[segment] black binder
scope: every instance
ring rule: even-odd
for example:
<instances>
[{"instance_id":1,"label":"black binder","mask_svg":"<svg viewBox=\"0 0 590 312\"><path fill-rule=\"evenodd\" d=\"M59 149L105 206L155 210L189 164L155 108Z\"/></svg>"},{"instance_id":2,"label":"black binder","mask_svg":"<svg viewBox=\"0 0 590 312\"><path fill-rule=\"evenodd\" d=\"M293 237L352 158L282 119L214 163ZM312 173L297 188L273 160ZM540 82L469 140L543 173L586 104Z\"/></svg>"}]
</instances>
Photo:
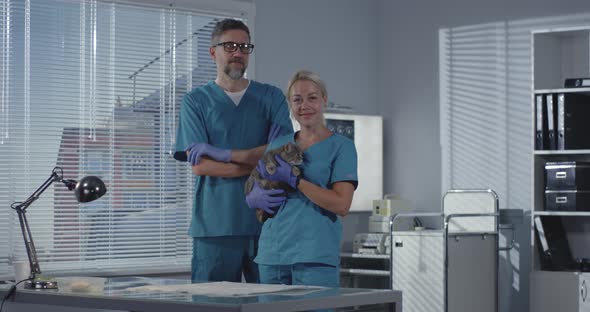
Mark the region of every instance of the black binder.
<instances>
[{"instance_id":1,"label":"black binder","mask_svg":"<svg viewBox=\"0 0 590 312\"><path fill-rule=\"evenodd\" d=\"M553 150L557 150L557 130L556 132L557 125L556 120L557 122L557 108L555 104L555 98L554 94L546 94L547 121L547 141L548 145L546 149Z\"/></svg>"},{"instance_id":2,"label":"black binder","mask_svg":"<svg viewBox=\"0 0 590 312\"><path fill-rule=\"evenodd\" d=\"M535 127L536 131L535 136L535 150L543 150L548 148L547 125L547 108L545 102L545 95L541 94L537 94L535 97L536 106L535 104L535 117L536 115Z\"/></svg>"},{"instance_id":3,"label":"black binder","mask_svg":"<svg viewBox=\"0 0 590 312\"><path fill-rule=\"evenodd\" d=\"M557 123L557 146L559 150L576 149L590 149L590 124L589 120L590 116L590 96L583 93L559 93L557 96L557 110L558 114Z\"/></svg>"}]
</instances>

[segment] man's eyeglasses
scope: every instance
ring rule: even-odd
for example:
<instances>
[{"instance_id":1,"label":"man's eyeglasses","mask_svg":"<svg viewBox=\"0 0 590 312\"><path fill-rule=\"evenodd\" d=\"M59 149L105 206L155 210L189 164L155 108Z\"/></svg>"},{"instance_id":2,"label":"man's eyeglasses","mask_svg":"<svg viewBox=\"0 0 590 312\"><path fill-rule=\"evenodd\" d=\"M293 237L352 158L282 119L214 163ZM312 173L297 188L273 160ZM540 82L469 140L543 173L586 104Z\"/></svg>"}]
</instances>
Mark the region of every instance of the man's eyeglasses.
<instances>
[{"instance_id":1,"label":"man's eyeglasses","mask_svg":"<svg viewBox=\"0 0 590 312\"><path fill-rule=\"evenodd\" d=\"M219 46L223 46L224 51L229 53L237 51L238 46L242 54L250 54L252 53L254 48L254 44L247 43L225 42L219 42L221 43L214 44L213 47Z\"/></svg>"}]
</instances>

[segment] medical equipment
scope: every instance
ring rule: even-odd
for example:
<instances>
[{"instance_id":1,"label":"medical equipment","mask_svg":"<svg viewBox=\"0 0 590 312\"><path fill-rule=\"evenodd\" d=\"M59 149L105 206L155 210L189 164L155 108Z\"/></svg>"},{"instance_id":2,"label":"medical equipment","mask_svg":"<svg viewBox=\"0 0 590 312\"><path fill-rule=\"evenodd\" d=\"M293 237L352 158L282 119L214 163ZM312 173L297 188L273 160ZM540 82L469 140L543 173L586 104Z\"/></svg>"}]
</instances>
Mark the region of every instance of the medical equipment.
<instances>
[{"instance_id":1,"label":"medical equipment","mask_svg":"<svg viewBox=\"0 0 590 312\"><path fill-rule=\"evenodd\" d=\"M369 224L368 228L369 232L374 233L387 233L389 229L389 217L378 215L373 215L369 216Z\"/></svg>"},{"instance_id":2,"label":"medical equipment","mask_svg":"<svg viewBox=\"0 0 590 312\"><path fill-rule=\"evenodd\" d=\"M410 212L409 203L406 201L401 199L396 195L387 194L381 199L373 200L372 203L373 203L372 214L369 218L369 222L368 226L369 232L374 233L389 233L389 221L390 217L394 214L406 212Z\"/></svg>"},{"instance_id":3,"label":"medical equipment","mask_svg":"<svg viewBox=\"0 0 590 312\"><path fill-rule=\"evenodd\" d=\"M409 212L410 210L409 203L406 201L401 199L396 195L392 195L388 194L382 199L373 200L373 207L372 214L387 217L389 217L393 214L398 213Z\"/></svg>"},{"instance_id":4,"label":"medical equipment","mask_svg":"<svg viewBox=\"0 0 590 312\"><path fill-rule=\"evenodd\" d=\"M385 252L385 248L383 248L384 241L389 235L386 233L359 233L355 235L353 242L353 253L366 254L382 254Z\"/></svg>"}]
</instances>

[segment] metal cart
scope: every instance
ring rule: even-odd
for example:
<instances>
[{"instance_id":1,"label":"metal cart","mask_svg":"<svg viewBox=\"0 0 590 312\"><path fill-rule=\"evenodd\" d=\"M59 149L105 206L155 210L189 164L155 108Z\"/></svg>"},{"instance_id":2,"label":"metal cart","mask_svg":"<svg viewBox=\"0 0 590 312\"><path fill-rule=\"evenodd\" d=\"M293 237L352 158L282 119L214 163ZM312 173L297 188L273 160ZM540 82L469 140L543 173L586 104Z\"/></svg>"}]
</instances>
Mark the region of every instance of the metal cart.
<instances>
[{"instance_id":1,"label":"metal cart","mask_svg":"<svg viewBox=\"0 0 590 312\"><path fill-rule=\"evenodd\" d=\"M498 252L500 248L498 244L499 223L498 198L494 190L487 190L450 190L443 196L441 213L402 213L394 215L390 218L391 237L389 246L391 254L390 282L391 288L403 291L404 312L481 311L498 312ZM415 218L418 217L435 217L441 221L440 229L434 230L406 231L395 231L394 224L400 218Z\"/></svg>"}]
</instances>

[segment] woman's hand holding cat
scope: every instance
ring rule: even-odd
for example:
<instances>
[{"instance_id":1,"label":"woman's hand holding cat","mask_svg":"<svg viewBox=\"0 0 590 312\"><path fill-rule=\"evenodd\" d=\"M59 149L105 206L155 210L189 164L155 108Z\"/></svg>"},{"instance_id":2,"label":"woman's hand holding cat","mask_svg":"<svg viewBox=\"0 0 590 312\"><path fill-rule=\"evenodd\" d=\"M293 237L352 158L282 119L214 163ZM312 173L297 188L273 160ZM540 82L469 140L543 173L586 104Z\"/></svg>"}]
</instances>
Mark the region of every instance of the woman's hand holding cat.
<instances>
[{"instance_id":1,"label":"woman's hand holding cat","mask_svg":"<svg viewBox=\"0 0 590 312\"><path fill-rule=\"evenodd\" d=\"M197 165L200 161L203 156L207 156L212 159L218 161L227 163L231 161L231 150L218 148L206 143L193 143L186 148L185 151L189 152L188 161L193 165Z\"/></svg>"},{"instance_id":2,"label":"woman's hand holding cat","mask_svg":"<svg viewBox=\"0 0 590 312\"><path fill-rule=\"evenodd\" d=\"M268 180L286 183L294 189L297 189L298 182L300 177L295 175L293 172L293 167L288 163L282 159L279 155L275 155L275 160L277 161L278 165L274 174L270 174L266 169L264 162L260 160L256 168L262 178Z\"/></svg>"},{"instance_id":3,"label":"woman's hand holding cat","mask_svg":"<svg viewBox=\"0 0 590 312\"><path fill-rule=\"evenodd\" d=\"M252 209L261 209L270 214L274 214L277 212L273 209L279 206L286 200L286 196L278 196L285 193L283 190L277 189L266 190L261 187L257 181L255 181L251 192L246 195L246 201L248 206Z\"/></svg>"}]
</instances>

